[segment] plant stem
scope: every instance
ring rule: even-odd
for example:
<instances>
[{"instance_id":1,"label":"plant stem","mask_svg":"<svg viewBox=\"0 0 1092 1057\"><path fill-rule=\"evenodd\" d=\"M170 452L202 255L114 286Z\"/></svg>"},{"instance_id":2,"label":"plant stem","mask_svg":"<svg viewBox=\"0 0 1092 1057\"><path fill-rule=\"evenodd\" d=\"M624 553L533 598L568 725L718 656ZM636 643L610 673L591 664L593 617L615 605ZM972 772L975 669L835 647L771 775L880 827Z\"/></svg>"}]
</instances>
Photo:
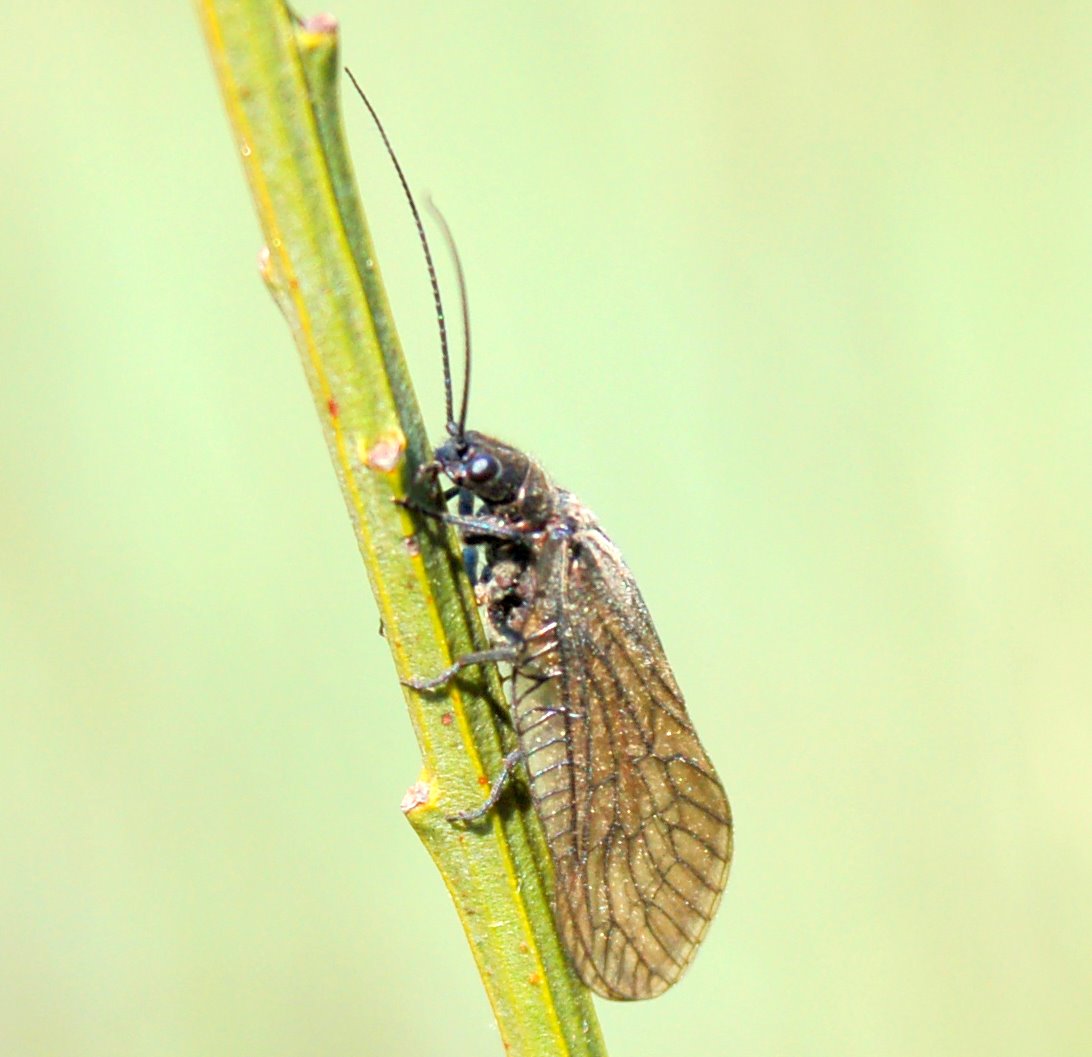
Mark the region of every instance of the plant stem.
<instances>
[{"instance_id":1,"label":"plant stem","mask_svg":"<svg viewBox=\"0 0 1092 1057\"><path fill-rule=\"evenodd\" d=\"M404 497L430 450L394 326L363 212L355 193L338 107L337 25L330 15L301 23L279 0L196 0L198 10L267 244L261 255L261 272L291 327L379 609L399 679L439 672L458 656L485 645L473 595L452 533L422 523L393 501ZM506 1052L524 1057L606 1057L589 993L574 976L557 938L550 910L545 849L538 821L522 812L494 813L476 829L453 825L446 815L481 801L501 765L506 734L495 723L495 705L504 699L497 673L490 669L459 680L443 698L402 689L422 756L422 774L402 804L407 817L430 853L454 901L500 1029Z\"/></svg>"}]
</instances>

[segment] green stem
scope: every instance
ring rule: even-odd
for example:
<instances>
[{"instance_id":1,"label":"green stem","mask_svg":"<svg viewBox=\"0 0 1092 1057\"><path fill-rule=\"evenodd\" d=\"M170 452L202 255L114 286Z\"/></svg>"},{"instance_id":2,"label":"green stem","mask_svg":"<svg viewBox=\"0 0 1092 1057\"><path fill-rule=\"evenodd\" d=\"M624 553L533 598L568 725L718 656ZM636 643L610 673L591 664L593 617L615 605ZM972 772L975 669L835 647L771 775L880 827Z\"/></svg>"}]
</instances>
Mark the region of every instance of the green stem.
<instances>
[{"instance_id":1,"label":"green stem","mask_svg":"<svg viewBox=\"0 0 1092 1057\"><path fill-rule=\"evenodd\" d=\"M471 588L464 574L456 541L446 532L424 526L392 500L404 498L417 468L431 453L387 302L363 212L355 193L338 107L337 26L329 15L301 23L278 0L197 0L197 6L267 244L261 258L261 272L292 329L373 590L400 679L440 671L458 656L485 644ZM491 814L489 824L471 829L448 823L446 815L480 801L501 765L504 738L495 721L494 703L503 699L495 670L454 685L445 700L402 689L422 756L422 775L403 803L408 819L427 848L454 900L508 1052L523 1057L606 1057L589 994L573 974L556 935L549 903L543 839L536 820L520 812Z\"/></svg>"}]
</instances>

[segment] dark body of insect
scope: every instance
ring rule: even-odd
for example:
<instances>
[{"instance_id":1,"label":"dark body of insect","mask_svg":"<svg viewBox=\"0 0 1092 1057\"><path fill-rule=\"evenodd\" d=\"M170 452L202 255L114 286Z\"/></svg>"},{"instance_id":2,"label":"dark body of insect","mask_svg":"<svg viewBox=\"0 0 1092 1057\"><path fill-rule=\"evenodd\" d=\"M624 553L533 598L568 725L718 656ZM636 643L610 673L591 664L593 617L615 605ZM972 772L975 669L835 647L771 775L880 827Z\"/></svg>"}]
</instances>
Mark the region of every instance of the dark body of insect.
<instances>
[{"instance_id":1,"label":"dark body of insect","mask_svg":"<svg viewBox=\"0 0 1092 1057\"><path fill-rule=\"evenodd\" d=\"M494 649L465 657L437 679L416 681L422 688L439 686L467 665L497 661L512 665L511 716L521 750L507 764L525 760L532 800L543 826L555 866L554 912L560 935L582 980L598 994L618 1000L658 996L679 978L691 960L722 897L732 854L732 819L725 791L693 728L657 634L632 574L592 513L575 496L557 487L534 459L494 438L457 427L426 470L447 475L460 493L460 514L439 515L460 527L465 543L484 547L485 563L477 588L495 643Z\"/></svg>"},{"instance_id":2,"label":"dark body of insect","mask_svg":"<svg viewBox=\"0 0 1092 1057\"><path fill-rule=\"evenodd\" d=\"M526 454L494 438L466 429L471 355L466 281L446 220L434 209L456 264L463 312L466 366L459 416L455 415L445 317L430 248L413 195L377 113L354 79L353 83L374 120L405 193L425 255L439 326L449 437L421 473L450 477L460 500L458 515L407 504L420 512L458 526L467 545L484 547L486 561L477 588L495 643L494 649L462 657L445 673L408 682L420 690L438 689L468 665L499 662L512 665L511 715L520 749L509 756L484 809L459 816L471 820L492 807L512 769L525 760L532 800L543 825L555 867L554 912L560 936L580 977L598 994L619 1000L657 996L677 981L691 961L720 900L732 856L732 817L723 787L694 730L656 632L632 575L593 515Z\"/></svg>"}]
</instances>

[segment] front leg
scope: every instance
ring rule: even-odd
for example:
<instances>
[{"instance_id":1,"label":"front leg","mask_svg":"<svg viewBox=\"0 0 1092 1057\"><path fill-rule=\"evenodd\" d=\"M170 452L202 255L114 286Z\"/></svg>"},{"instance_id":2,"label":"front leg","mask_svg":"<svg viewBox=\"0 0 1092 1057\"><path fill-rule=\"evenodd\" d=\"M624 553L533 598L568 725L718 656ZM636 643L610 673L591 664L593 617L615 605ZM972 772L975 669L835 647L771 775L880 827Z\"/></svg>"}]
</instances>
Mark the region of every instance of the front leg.
<instances>
[{"instance_id":1,"label":"front leg","mask_svg":"<svg viewBox=\"0 0 1092 1057\"><path fill-rule=\"evenodd\" d=\"M471 534L487 538L516 541L528 540L534 536L533 532L503 523L488 514L477 517L453 514L445 510L435 510L409 498L402 499L396 498L394 502L408 510L464 530Z\"/></svg>"},{"instance_id":2,"label":"front leg","mask_svg":"<svg viewBox=\"0 0 1092 1057\"><path fill-rule=\"evenodd\" d=\"M478 566L478 547L473 544L468 544L464 541L463 552L463 561L471 582L475 587L479 583ZM459 516L468 517L474 514L474 494L467 488L455 488L458 499L457 512ZM445 500L448 495L445 491Z\"/></svg>"}]
</instances>

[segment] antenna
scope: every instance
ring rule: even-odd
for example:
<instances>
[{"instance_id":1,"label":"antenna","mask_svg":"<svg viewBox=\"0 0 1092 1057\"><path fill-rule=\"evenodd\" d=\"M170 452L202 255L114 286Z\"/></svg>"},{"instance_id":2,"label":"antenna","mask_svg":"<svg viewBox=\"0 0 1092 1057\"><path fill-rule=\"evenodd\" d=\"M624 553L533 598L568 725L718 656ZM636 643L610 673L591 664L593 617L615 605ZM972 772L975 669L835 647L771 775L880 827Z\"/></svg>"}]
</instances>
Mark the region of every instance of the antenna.
<instances>
[{"instance_id":1,"label":"antenna","mask_svg":"<svg viewBox=\"0 0 1092 1057\"><path fill-rule=\"evenodd\" d=\"M470 386L471 364L471 340L467 284L460 256L448 222L431 198L426 198L426 207L439 225L455 267L459 289L463 323L465 359L463 386L457 432L455 436L462 437L465 431Z\"/></svg>"},{"instance_id":2,"label":"antenna","mask_svg":"<svg viewBox=\"0 0 1092 1057\"><path fill-rule=\"evenodd\" d=\"M404 173L381 121L377 113L349 68L345 67L345 72L371 115L395 169L411 211L425 257L438 322L444 377L447 424L448 432L454 436L461 436L463 431L462 418L457 425L454 416L449 347L441 294L432 256L420 214ZM466 391L464 387L462 417L465 417L466 403ZM460 284L462 288L461 268L459 268Z\"/></svg>"}]
</instances>

